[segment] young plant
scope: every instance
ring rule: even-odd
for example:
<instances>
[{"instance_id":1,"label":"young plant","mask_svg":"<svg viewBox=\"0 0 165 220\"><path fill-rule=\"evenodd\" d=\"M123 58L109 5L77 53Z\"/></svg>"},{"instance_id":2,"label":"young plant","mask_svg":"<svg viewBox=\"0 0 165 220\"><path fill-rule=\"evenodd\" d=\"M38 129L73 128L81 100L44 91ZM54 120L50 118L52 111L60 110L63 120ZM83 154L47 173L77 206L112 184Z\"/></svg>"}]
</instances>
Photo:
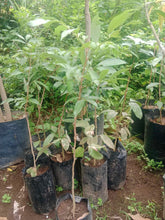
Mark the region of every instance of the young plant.
<instances>
[{"instance_id":1,"label":"young plant","mask_svg":"<svg viewBox=\"0 0 165 220\"><path fill-rule=\"evenodd\" d=\"M99 145L98 142L99 137L100 137L104 144L106 144L106 146L114 150L115 150L115 147L112 141L107 135L103 134L99 135L95 135L95 127L92 123L92 125L89 124L87 120L80 120L82 121L77 121L76 126L84 128L84 133L85 137L82 138L80 142L80 146L81 145L86 149L85 145L87 144L87 150L89 154L90 157L94 159L94 167L96 164L96 160L100 160L103 159L103 154L100 152L102 148L106 149L105 146L105 145Z\"/></svg>"},{"instance_id":2,"label":"young plant","mask_svg":"<svg viewBox=\"0 0 165 220\"><path fill-rule=\"evenodd\" d=\"M11 201L11 196L10 195L5 193L2 197L2 203L10 203Z\"/></svg>"},{"instance_id":3,"label":"young plant","mask_svg":"<svg viewBox=\"0 0 165 220\"><path fill-rule=\"evenodd\" d=\"M62 125L60 128L51 123L46 123L42 125L37 126L39 127L37 128L40 129L46 133L46 132L50 134L45 138L42 148L41 145L41 140L35 142L34 145L37 149L39 152L39 157L41 153L44 153L53 157L56 157L57 161L61 163L61 162L65 160L65 151L66 153L71 145L71 140L67 132ZM61 148L61 153L53 154L54 149L59 149L57 148ZM51 149L49 149L50 147L51 145ZM52 150L52 154L51 152Z\"/></svg>"}]
</instances>

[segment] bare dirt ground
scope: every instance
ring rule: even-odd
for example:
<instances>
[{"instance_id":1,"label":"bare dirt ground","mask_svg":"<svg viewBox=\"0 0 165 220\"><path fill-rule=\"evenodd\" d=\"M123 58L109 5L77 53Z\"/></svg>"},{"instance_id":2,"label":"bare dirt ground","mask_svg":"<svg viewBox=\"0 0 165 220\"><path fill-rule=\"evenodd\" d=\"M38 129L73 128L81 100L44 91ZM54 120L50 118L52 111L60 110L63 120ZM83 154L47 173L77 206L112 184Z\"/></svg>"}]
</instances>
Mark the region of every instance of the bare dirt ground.
<instances>
[{"instance_id":1,"label":"bare dirt ground","mask_svg":"<svg viewBox=\"0 0 165 220\"><path fill-rule=\"evenodd\" d=\"M144 207L148 204L148 201L156 203L156 208L157 216L162 220L163 198L163 180L162 178L164 171L158 172L151 172L143 170L143 162L137 160L136 155L131 154L127 158L127 172L126 183L124 187L120 190L116 191L109 191L109 199L103 206L93 209L93 220L107 220L111 219L124 220L129 218L124 214L129 212L128 207L132 198L136 198L136 201L133 200L132 203L141 202ZM23 162L15 166L1 170L0 171L0 220L2 220L5 216L4 220L41 220L48 219L55 220L55 215L54 211L48 215L38 215L32 210L24 184L22 172L22 169L24 165ZM11 201L8 205L2 202L2 196L5 194L9 194L11 197Z\"/></svg>"}]
</instances>

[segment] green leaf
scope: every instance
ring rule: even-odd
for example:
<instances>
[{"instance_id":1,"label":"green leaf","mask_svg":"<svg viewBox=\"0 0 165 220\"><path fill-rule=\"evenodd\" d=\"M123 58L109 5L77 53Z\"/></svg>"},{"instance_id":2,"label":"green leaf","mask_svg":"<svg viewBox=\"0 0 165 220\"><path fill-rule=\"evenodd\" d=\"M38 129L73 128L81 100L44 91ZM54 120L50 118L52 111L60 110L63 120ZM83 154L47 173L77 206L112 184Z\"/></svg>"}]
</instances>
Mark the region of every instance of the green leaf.
<instances>
[{"instance_id":1,"label":"green leaf","mask_svg":"<svg viewBox=\"0 0 165 220\"><path fill-rule=\"evenodd\" d=\"M83 137L80 142L80 145L83 145L87 142L88 138L89 137Z\"/></svg>"},{"instance_id":2,"label":"green leaf","mask_svg":"<svg viewBox=\"0 0 165 220\"><path fill-rule=\"evenodd\" d=\"M122 128L121 128L119 132L121 136L122 141L123 140L127 140L128 135L127 130L128 129Z\"/></svg>"},{"instance_id":3,"label":"green leaf","mask_svg":"<svg viewBox=\"0 0 165 220\"><path fill-rule=\"evenodd\" d=\"M92 125L90 125L86 127L84 132L86 135L87 136L93 136L94 135L94 131L95 127L92 123Z\"/></svg>"},{"instance_id":4,"label":"green leaf","mask_svg":"<svg viewBox=\"0 0 165 220\"><path fill-rule=\"evenodd\" d=\"M93 146L88 146L88 151L90 156L93 158L97 160L99 160L103 159L103 155L95 148L94 150Z\"/></svg>"},{"instance_id":5,"label":"green leaf","mask_svg":"<svg viewBox=\"0 0 165 220\"><path fill-rule=\"evenodd\" d=\"M115 151L115 147L111 139L106 135L103 134L101 135L100 136L102 140L107 146Z\"/></svg>"},{"instance_id":6,"label":"green leaf","mask_svg":"<svg viewBox=\"0 0 165 220\"><path fill-rule=\"evenodd\" d=\"M70 145L68 138L65 137L61 139L61 144L65 151L67 151L69 148L69 143Z\"/></svg>"},{"instance_id":7,"label":"green leaf","mask_svg":"<svg viewBox=\"0 0 165 220\"><path fill-rule=\"evenodd\" d=\"M55 35L60 36L60 35L62 31L66 30L66 27L62 25L60 25L56 28L55 29L55 33L54 31Z\"/></svg>"},{"instance_id":8,"label":"green leaf","mask_svg":"<svg viewBox=\"0 0 165 220\"><path fill-rule=\"evenodd\" d=\"M141 109L139 105L135 102L129 102L129 107L130 105L131 109L134 113L137 118L141 119L143 116L142 110Z\"/></svg>"},{"instance_id":9,"label":"green leaf","mask_svg":"<svg viewBox=\"0 0 165 220\"><path fill-rule=\"evenodd\" d=\"M81 127L85 128L85 127L89 126L89 124L87 120L80 120L76 122L76 127Z\"/></svg>"},{"instance_id":10,"label":"green leaf","mask_svg":"<svg viewBox=\"0 0 165 220\"><path fill-rule=\"evenodd\" d=\"M107 66L105 67L110 66L114 66L126 64L127 63L123 60L115 58L109 58L111 59L107 59L99 63L98 65L103 66Z\"/></svg>"},{"instance_id":11,"label":"green leaf","mask_svg":"<svg viewBox=\"0 0 165 220\"><path fill-rule=\"evenodd\" d=\"M100 21L99 23L99 18L100 17L96 16L92 19L91 26L91 37L92 41L97 42L99 41L100 35L100 23L99 25Z\"/></svg>"},{"instance_id":12,"label":"green leaf","mask_svg":"<svg viewBox=\"0 0 165 220\"><path fill-rule=\"evenodd\" d=\"M107 113L107 120L112 120L110 119L115 118L118 113L114 110L105 110L101 112L103 113Z\"/></svg>"},{"instance_id":13,"label":"green leaf","mask_svg":"<svg viewBox=\"0 0 165 220\"><path fill-rule=\"evenodd\" d=\"M91 78L92 82L94 82L97 86L99 83L99 76L97 72L95 71L92 70L94 69L90 69L89 74Z\"/></svg>"},{"instance_id":14,"label":"green leaf","mask_svg":"<svg viewBox=\"0 0 165 220\"><path fill-rule=\"evenodd\" d=\"M37 175L37 170L33 167L28 168L26 171L26 172L32 176L30 177L36 177Z\"/></svg>"},{"instance_id":15,"label":"green leaf","mask_svg":"<svg viewBox=\"0 0 165 220\"><path fill-rule=\"evenodd\" d=\"M116 30L114 31L110 34L110 38L119 38L120 36L120 30Z\"/></svg>"},{"instance_id":16,"label":"green leaf","mask_svg":"<svg viewBox=\"0 0 165 220\"><path fill-rule=\"evenodd\" d=\"M155 67L159 62L160 64L161 59L162 61L162 56L161 56L159 57L158 57L154 59L150 62L153 67Z\"/></svg>"},{"instance_id":17,"label":"green leaf","mask_svg":"<svg viewBox=\"0 0 165 220\"><path fill-rule=\"evenodd\" d=\"M81 159L84 155L84 148L82 147L77 147L75 151L75 156L76 158L81 157Z\"/></svg>"},{"instance_id":18,"label":"green leaf","mask_svg":"<svg viewBox=\"0 0 165 220\"><path fill-rule=\"evenodd\" d=\"M77 116L81 111L83 108L85 104L85 100L80 100L76 102L74 109L74 116L77 117Z\"/></svg>"},{"instance_id":19,"label":"green leaf","mask_svg":"<svg viewBox=\"0 0 165 220\"><path fill-rule=\"evenodd\" d=\"M56 84L55 82L53 86L56 88L60 87L63 83L61 82L56 82Z\"/></svg>"},{"instance_id":20,"label":"green leaf","mask_svg":"<svg viewBox=\"0 0 165 220\"><path fill-rule=\"evenodd\" d=\"M13 98L8 98L2 102L1 103L0 105L3 105L5 103L9 103L17 100Z\"/></svg>"},{"instance_id":21,"label":"green leaf","mask_svg":"<svg viewBox=\"0 0 165 220\"><path fill-rule=\"evenodd\" d=\"M87 98L89 97L85 97L85 100L89 103L93 105L97 108L98 106L96 102L93 100L89 98L91 97Z\"/></svg>"},{"instance_id":22,"label":"green leaf","mask_svg":"<svg viewBox=\"0 0 165 220\"><path fill-rule=\"evenodd\" d=\"M158 106L159 110L163 107L163 103L161 101L157 101L156 105Z\"/></svg>"},{"instance_id":23,"label":"green leaf","mask_svg":"<svg viewBox=\"0 0 165 220\"><path fill-rule=\"evenodd\" d=\"M10 75L10 77L19 75L23 73L24 72L18 71L20 70L17 70L13 71Z\"/></svg>"},{"instance_id":24,"label":"green leaf","mask_svg":"<svg viewBox=\"0 0 165 220\"><path fill-rule=\"evenodd\" d=\"M29 103L34 103L32 104L40 105L40 102L39 104L38 100L31 98L30 100L29 98Z\"/></svg>"},{"instance_id":25,"label":"green leaf","mask_svg":"<svg viewBox=\"0 0 165 220\"><path fill-rule=\"evenodd\" d=\"M62 32L61 37L61 41L66 37L72 33L75 29L68 29L70 30L66 30Z\"/></svg>"},{"instance_id":26,"label":"green leaf","mask_svg":"<svg viewBox=\"0 0 165 220\"><path fill-rule=\"evenodd\" d=\"M164 12L160 10L156 10L154 11L165 18L165 12Z\"/></svg>"},{"instance_id":27,"label":"green leaf","mask_svg":"<svg viewBox=\"0 0 165 220\"><path fill-rule=\"evenodd\" d=\"M40 18L36 18L36 19L29 22L28 25L32 27L36 27L47 23L51 20L47 20Z\"/></svg>"},{"instance_id":28,"label":"green leaf","mask_svg":"<svg viewBox=\"0 0 165 220\"><path fill-rule=\"evenodd\" d=\"M48 135L44 141L43 146L43 147L49 145L51 143L55 136L56 135L52 133Z\"/></svg>"},{"instance_id":29,"label":"green leaf","mask_svg":"<svg viewBox=\"0 0 165 220\"><path fill-rule=\"evenodd\" d=\"M130 18L133 13L133 11L131 10L125 10L125 11L114 17L111 21L108 27L108 33L111 33L112 32L117 28L124 24L128 18Z\"/></svg>"},{"instance_id":30,"label":"green leaf","mask_svg":"<svg viewBox=\"0 0 165 220\"><path fill-rule=\"evenodd\" d=\"M34 148L38 147L40 143L40 140L38 141L33 142L33 144Z\"/></svg>"},{"instance_id":31,"label":"green leaf","mask_svg":"<svg viewBox=\"0 0 165 220\"><path fill-rule=\"evenodd\" d=\"M151 83L145 88L150 89L159 85L159 83Z\"/></svg>"}]
</instances>

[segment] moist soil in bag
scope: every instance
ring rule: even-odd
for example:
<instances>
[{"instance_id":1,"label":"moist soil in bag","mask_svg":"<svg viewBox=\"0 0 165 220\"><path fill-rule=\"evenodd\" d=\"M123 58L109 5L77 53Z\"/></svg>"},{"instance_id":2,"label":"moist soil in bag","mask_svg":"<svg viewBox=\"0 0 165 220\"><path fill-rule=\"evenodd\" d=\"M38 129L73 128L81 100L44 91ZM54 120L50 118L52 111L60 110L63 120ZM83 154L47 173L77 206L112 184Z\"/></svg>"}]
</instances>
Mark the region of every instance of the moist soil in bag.
<instances>
[{"instance_id":1,"label":"moist soil in bag","mask_svg":"<svg viewBox=\"0 0 165 220\"><path fill-rule=\"evenodd\" d=\"M56 210L56 220L89 220L93 220L92 215L92 211L90 206L89 201L88 199L77 196L75 196L76 207L75 214L75 218L73 218L73 212L72 214L73 204L72 195L70 194L64 194L64 195L60 197L57 201Z\"/></svg>"}]
</instances>

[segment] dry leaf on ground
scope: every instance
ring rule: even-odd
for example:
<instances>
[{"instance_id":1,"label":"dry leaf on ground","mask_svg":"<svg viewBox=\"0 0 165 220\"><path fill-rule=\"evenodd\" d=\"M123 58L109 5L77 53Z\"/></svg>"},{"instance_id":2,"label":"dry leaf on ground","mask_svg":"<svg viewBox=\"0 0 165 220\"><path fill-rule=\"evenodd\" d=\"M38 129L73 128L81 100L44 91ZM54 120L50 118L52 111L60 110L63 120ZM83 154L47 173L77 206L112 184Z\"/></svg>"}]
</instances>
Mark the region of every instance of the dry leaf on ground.
<instances>
[{"instance_id":1,"label":"dry leaf on ground","mask_svg":"<svg viewBox=\"0 0 165 220\"><path fill-rule=\"evenodd\" d=\"M129 213L128 215L134 220L150 220L152 219L142 217L140 214L133 215Z\"/></svg>"}]
</instances>

